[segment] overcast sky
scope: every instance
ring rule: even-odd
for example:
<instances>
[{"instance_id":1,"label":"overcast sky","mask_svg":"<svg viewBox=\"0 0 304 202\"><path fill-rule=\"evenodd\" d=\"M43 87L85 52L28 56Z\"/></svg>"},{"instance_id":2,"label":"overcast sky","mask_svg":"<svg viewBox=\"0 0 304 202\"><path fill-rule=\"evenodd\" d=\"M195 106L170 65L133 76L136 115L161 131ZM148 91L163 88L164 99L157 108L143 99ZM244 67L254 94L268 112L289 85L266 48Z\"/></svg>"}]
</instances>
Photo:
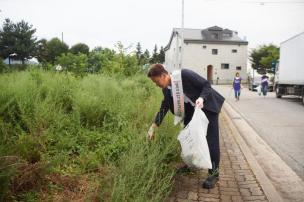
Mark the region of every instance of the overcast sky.
<instances>
[{"instance_id":1,"label":"overcast sky","mask_svg":"<svg viewBox=\"0 0 304 202\"><path fill-rule=\"evenodd\" d=\"M116 42L120 41L126 46L133 45L134 49L137 42L141 43L143 48L152 51L155 43L159 46L166 46L168 42L173 28L177 27L181 27L181 4L182 0L0 0L0 20L2 25L4 18L9 18L15 22L22 20L26 21L33 25L37 30L36 35L39 39L42 38L50 39L54 37L60 37L63 31L64 41L70 46L79 42L85 43L92 48L99 46L113 48ZM215 25L233 30L238 32L241 38L245 37L249 42L249 48L257 47L257 45L273 43L278 45L283 41L299 33L304 31L304 0L268 0L263 5L255 0L184 0L185 4L185 28L194 28L203 29Z\"/></svg>"}]
</instances>

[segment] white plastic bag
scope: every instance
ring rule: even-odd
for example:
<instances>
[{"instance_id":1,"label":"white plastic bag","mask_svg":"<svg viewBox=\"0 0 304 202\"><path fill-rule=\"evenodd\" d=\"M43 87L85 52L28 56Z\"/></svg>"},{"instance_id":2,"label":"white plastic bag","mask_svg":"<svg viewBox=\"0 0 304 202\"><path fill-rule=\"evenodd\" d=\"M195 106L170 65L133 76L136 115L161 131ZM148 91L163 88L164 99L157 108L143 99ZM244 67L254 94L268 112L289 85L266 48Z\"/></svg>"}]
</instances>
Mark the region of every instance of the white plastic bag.
<instances>
[{"instance_id":1,"label":"white plastic bag","mask_svg":"<svg viewBox=\"0 0 304 202\"><path fill-rule=\"evenodd\" d=\"M258 95L261 95L261 85L258 85L255 89L256 91L257 89Z\"/></svg>"},{"instance_id":2,"label":"white plastic bag","mask_svg":"<svg viewBox=\"0 0 304 202\"><path fill-rule=\"evenodd\" d=\"M196 108L193 115L192 119L189 123L179 134L177 139L180 141L182 152L181 156L183 160L188 166L197 168L201 169L205 168L206 169L212 169L212 166L210 156L209 149L206 138L208 125L209 121L204 113L201 109Z\"/></svg>"}]
</instances>

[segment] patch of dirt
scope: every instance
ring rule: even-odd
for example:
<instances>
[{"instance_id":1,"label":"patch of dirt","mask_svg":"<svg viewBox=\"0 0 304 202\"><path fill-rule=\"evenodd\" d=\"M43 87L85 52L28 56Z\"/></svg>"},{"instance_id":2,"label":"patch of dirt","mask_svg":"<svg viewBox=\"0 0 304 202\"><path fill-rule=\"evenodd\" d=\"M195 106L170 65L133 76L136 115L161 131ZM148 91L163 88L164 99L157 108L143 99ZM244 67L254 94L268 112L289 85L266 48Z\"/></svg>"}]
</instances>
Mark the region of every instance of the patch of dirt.
<instances>
[{"instance_id":1,"label":"patch of dirt","mask_svg":"<svg viewBox=\"0 0 304 202\"><path fill-rule=\"evenodd\" d=\"M40 194L40 199L43 201L50 201L67 202L65 201L82 202L90 201L94 202L105 201L110 201L113 175L113 170L106 167L102 167L96 172L77 176L73 176L56 174L51 174L46 177L49 182L49 186L52 188L45 187Z\"/></svg>"}]
</instances>

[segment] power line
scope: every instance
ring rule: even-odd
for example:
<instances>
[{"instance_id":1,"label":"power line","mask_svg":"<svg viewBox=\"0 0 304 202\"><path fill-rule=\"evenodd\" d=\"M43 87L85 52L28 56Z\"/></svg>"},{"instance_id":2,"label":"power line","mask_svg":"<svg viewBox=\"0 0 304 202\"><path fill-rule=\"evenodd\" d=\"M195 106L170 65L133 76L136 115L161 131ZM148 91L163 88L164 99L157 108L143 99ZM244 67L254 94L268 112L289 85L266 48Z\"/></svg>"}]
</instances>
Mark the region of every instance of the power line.
<instances>
[{"instance_id":1,"label":"power line","mask_svg":"<svg viewBox=\"0 0 304 202\"><path fill-rule=\"evenodd\" d=\"M230 3L232 2L235 3L240 3L257 4L263 5L268 4L304 4L304 1L285 1L287 0L283 1L253 1L237 0L231 0ZM225 2L222 0L204 0L207 2Z\"/></svg>"},{"instance_id":2,"label":"power line","mask_svg":"<svg viewBox=\"0 0 304 202\"><path fill-rule=\"evenodd\" d=\"M265 4L304 4L304 1L250 1L246 2L241 2L244 3L251 3L264 5Z\"/></svg>"}]
</instances>

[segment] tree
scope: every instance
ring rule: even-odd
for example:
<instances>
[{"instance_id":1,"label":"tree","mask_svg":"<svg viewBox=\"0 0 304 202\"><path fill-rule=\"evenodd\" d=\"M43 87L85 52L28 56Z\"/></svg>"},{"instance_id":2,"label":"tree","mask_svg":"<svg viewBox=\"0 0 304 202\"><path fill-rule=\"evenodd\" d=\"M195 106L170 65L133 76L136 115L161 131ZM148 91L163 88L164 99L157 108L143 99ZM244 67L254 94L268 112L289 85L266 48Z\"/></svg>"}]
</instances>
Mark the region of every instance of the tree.
<instances>
[{"instance_id":1,"label":"tree","mask_svg":"<svg viewBox=\"0 0 304 202\"><path fill-rule=\"evenodd\" d=\"M111 69L112 63L114 61L115 55L115 51L108 48L103 49L102 47L96 47L89 55L89 61L88 59L89 67L89 72L93 72L92 73L101 71L102 69L106 70Z\"/></svg>"},{"instance_id":2,"label":"tree","mask_svg":"<svg viewBox=\"0 0 304 202\"><path fill-rule=\"evenodd\" d=\"M30 59L35 55L37 38L33 36L37 29L33 29L33 26L22 20L23 21L18 22L15 24L9 19L5 19L2 30L0 32L0 42L1 50L0 55L4 58L10 58L11 55L14 54L15 58L22 61L22 65L26 59Z\"/></svg>"},{"instance_id":3,"label":"tree","mask_svg":"<svg viewBox=\"0 0 304 202\"><path fill-rule=\"evenodd\" d=\"M46 39L42 39L37 42L36 55L37 58L40 63L45 63L47 62L48 52L47 45L47 41Z\"/></svg>"},{"instance_id":4,"label":"tree","mask_svg":"<svg viewBox=\"0 0 304 202\"><path fill-rule=\"evenodd\" d=\"M93 52L98 52L103 50L104 49L100 46L95 47L92 51Z\"/></svg>"},{"instance_id":5,"label":"tree","mask_svg":"<svg viewBox=\"0 0 304 202\"><path fill-rule=\"evenodd\" d=\"M143 65L145 65L149 64L150 60L150 54L148 50L146 48L145 52L141 55L141 61Z\"/></svg>"},{"instance_id":6,"label":"tree","mask_svg":"<svg viewBox=\"0 0 304 202\"><path fill-rule=\"evenodd\" d=\"M63 54L60 56L56 57L56 64L60 64L64 69L65 70L73 73L77 76L82 76L87 72L88 68L88 58L86 54L81 54L81 53L76 55L71 53L66 53L68 54Z\"/></svg>"},{"instance_id":7,"label":"tree","mask_svg":"<svg viewBox=\"0 0 304 202\"><path fill-rule=\"evenodd\" d=\"M70 52L74 54L78 54L80 53L88 55L89 53L89 49L88 45L87 45L83 43L78 43L74 45L70 48Z\"/></svg>"},{"instance_id":8,"label":"tree","mask_svg":"<svg viewBox=\"0 0 304 202\"><path fill-rule=\"evenodd\" d=\"M262 66L263 67L264 67L267 72L269 72L274 73L274 69L272 67L272 63L276 63L278 61L279 57L279 47L278 47L274 45L269 45L267 48L267 55L266 57L262 57L260 62Z\"/></svg>"},{"instance_id":9,"label":"tree","mask_svg":"<svg viewBox=\"0 0 304 202\"><path fill-rule=\"evenodd\" d=\"M161 48L159 54L159 58L158 56L159 60L158 62L163 64L165 61L165 52L163 47L161 45Z\"/></svg>"},{"instance_id":10,"label":"tree","mask_svg":"<svg viewBox=\"0 0 304 202\"><path fill-rule=\"evenodd\" d=\"M275 63L279 58L279 48L276 46L272 44L268 45L263 45L255 49L253 49L250 55L250 60L252 63L252 68L257 70L260 73L268 72L272 72L273 74L272 64L275 60Z\"/></svg>"},{"instance_id":11,"label":"tree","mask_svg":"<svg viewBox=\"0 0 304 202\"><path fill-rule=\"evenodd\" d=\"M95 73L100 71L102 67L102 55L100 51L92 51L89 55L88 62L89 66L88 71L92 73Z\"/></svg>"},{"instance_id":12,"label":"tree","mask_svg":"<svg viewBox=\"0 0 304 202\"><path fill-rule=\"evenodd\" d=\"M158 63L159 61L159 54L157 53L158 49L156 43L155 45L152 56L151 61L151 63Z\"/></svg>"},{"instance_id":13,"label":"tree","mask_svg":"<svg viewBox=\"0 0 304 202\"><path fill-rule=\"evenodd\" d=\"M134 74L140 70L137 62L136 55L128 54L127 52L129 48L130 50L130 46L126 48L125 48L121 42L118 42L116 45L117 50L118 48L118 54L117 52L115 62L113 66L115 71L113 72L117 72L118 71L123 73L124 75L129 76L133 75Z\"/></svg>"},{"instance_id":14,"label":"tree","mask_svg":"<svg viewBox=\"0 0 304 202\"><path fill-rule=\"evenodd\" d=\"M137 60L136 55L132 55L128 54L125 58L124 65L124 72L123 70L124 75L128 76L132 76L133 75L140 70L139 69L139 68Z\"/></svg>"},{"instance_id":15,"label":"tree","mask_svg":"<svg viewBox=\"0 0 304 202\"><path fill-rule=\"evenodd\" d=\"M37 38L33 36L36 31L37 30L32 28L33 26L24 21L22 21L15 24L16 49L16 58L22 61L22 64L24 64L25 59L30 59L34 56L36 49L36 44Z\"/></svg>"},{"instance_id":16,"label":"tree","mask_svg":"<svg viewBox=\"0 0 304 202\"><path fill-rule=\"evenodd\" d=\"M141 45L138 41L136 48L136 57L138 61L139 66L141 63L142 50L141 49Z\"/></svg>"},{"instance_id":17,"label":"tree","mask_svg":"<svg viewBox=\"0 0 304 202\"><path fill-rule=\"evenodd\" d=\"M1 30L0 31L0 57L5 58L3 59L10 57L8 56L14 52L15 41L14 32L14 24L9 20L11 19L5 19L5 21ZM10 65L10 61L9 59L9 63Z\"/></svg>"},{"instance_id":18,"label":"tree","mask_svg":"<svg viewBox=\"0 0 304 202\"><path fill-rule=\"evenodd\" d=\"M62 43L58 37L52 39L46 43L47 51L48 55L47 53L46 61L51 63L54 64L55 62L56 57L57 57L63 54L68 52L69 48L68 45L63 42Z\"/></svg>"}]
</instances>

